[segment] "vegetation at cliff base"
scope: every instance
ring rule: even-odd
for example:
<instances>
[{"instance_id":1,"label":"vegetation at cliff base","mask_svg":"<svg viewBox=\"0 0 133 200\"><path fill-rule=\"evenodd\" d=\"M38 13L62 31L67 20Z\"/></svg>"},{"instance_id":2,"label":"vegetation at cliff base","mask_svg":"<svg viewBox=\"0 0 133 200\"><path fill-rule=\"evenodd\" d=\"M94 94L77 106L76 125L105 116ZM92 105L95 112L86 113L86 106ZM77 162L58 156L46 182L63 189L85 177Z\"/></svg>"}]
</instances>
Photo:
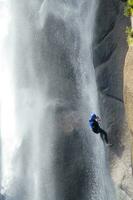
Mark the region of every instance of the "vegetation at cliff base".
<instances>
[{"instance_id":1,"label":"vegetation at cliff base","mask_svg":"<svg viewBox=\"0 0 133 200\"><path fill-rule=\"evenodd\" d=\"M128 0L126 3L126 5L124 9L124 15L127 16L133 16L133 0Z\"/></svg>"},{"instance_id":2,"label":"vegetation at cliff base","mask_svg":"<svg viewBox=\"0 0 133 200\"><path fill-rule=\"evenodd\" d=\"M128 45L133 46L133 29L130 27L126 27L127 40L128 44Z\"/></svg>"},{"instance_id":3,"label":"vegetation at cliff base","mask_svg":"<svg viewBox=\"0 0 133 200\"><path fill-rule=\"evenodd\" d=\"M127 0L124 10L124 15L131 18L132 21L133 15L133 0ZM129 46L133 46L133 27L132 26L130 27L126 27L127 41Z\"/></svg>"},{"instance_id":4,"label":"vegetation at cliff base","mask_svg":"<svg viewBox=\"0 0 133 200\"><path fill-rule=\"evenodd\" d=\"M129 16L133 16L133 8L131 7L127 4L124 9L124 15L128 17Z\"/></svg>"}]
</instances>

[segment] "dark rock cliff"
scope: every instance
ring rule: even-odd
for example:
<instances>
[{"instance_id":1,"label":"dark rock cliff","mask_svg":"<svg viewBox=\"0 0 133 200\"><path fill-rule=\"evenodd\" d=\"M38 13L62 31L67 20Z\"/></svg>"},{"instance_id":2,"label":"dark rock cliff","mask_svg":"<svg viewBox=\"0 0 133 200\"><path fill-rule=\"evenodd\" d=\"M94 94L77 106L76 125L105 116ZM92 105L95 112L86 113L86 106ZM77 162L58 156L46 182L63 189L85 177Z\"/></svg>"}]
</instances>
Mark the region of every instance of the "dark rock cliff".
<instances>
[{"instance_id":1,"label":"dark rock cliff","mask_svg":"<svg viewBox=\"0 0 133 200\"><path fill-rule=\"evenodd\" d=\"M127 49L125 34L125 27L127 23L127 19L123 15L123 7L119 1L109 1L102 1L98 9L97 13L97 21L95 31L96 34L94 44L94 63L96 71L97 80L99 95L99 102L101 109L101 113L103 117L103 121L105 122L105 127L110 134L111 140L117 147L121 137L122 131L122 127L124 115L123 92L123 69L124 61ZM116 153L121 155L122 151L118 148L116 148Z\"/></svg>"},{"instance_id":2,"label":"dark rock cliff","mask_svg":"<svg viewBox=\"0 0 133 200\"><path fill-rule=\"evenodd\" d=\"M100 4L98 8L96 22L95 33L95 37L93 49L93 56L95 69L96 73L97 81L99 96L99 102L101 114L103 121L103 127L108 131L110 141L113 145L110 151L110 159L113 179L119 189L118 190L119 195L121 199L129 199L133 197L131 193L131 177L129 181L129 179L131 173L130 148L130 137L127 128L125 117L125 113L123 99L123 70L125 58L128 49L126 40L125 31L125 27L129 24L129 20L123 14L124 3L118 0L117 1L109 0L100 0ZM126 186L122 186L124 182L126 182Z\"/></svg>"}]
</instances>

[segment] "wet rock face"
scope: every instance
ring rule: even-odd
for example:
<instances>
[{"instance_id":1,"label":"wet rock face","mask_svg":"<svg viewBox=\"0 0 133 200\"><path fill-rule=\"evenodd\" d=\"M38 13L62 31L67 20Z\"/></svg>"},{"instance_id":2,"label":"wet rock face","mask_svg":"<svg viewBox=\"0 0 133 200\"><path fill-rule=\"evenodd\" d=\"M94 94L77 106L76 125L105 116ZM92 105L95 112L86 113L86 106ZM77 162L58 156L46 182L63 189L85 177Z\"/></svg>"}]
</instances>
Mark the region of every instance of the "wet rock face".
<instances>
[{"instance_id":1,"label":"wet rock face","mask_svg":"<svg viewBox=\"0 0 133 200\"><path fill-rule=\"evenodd\" d=\"M121 124L123 124L124 111L123 100L123 74L122 76L125 55L126 53L127 47L125 39L125 25L127 22L125 17L123 17L123 9L122 4L118 1L104 1L104 4L102 1L98 10L96 27L95 31L96 37L95 35L94 50L94 63L96 71L97 80L99 95L99 102L101 109L101 113L104 123L105 128L106 128L110 135L112 142L116 144L120 143L120 137L122 128ZM117 154L121 155L121 149L119 152L119 148L116 148Z\"/></svg>"},{"instance_id":2,"label":"wet rock face","mask_svg":"<svg viewBox=\"0 0 133 200\"><path fill-rule=\"evenodd\" d=\"M127 50L127 45L125 35L125 28L129 22L127 18L123 16L123 11L124 3L118 0L116 1L110 1L102 0L98 9L97 14L95 33L95 37L93 49L94 63L97 78L97 82L99 95L99 101L102 119L104 128L106 129L109 135L109 138L113 146L110 151L110 157L112 176L117 188L119 199L123 199L125 200L132 199L133 195L131 193L131 179L129 180L131 168L130 151L130 134L125 130L126 126L125 121L125 114L123 100L123 70L125 58Z\"/></svg>"},{"instance_id":3,"label":"wet rock face","mask_svg":"<svg viewBox=\"0 0 133 200\"><path fill-rule=\"evenodd\" d=\"M101 112L102 117L104 124L105 129L108 131L111 140L114 144L115 152L120 156L122 149L115 147L121 142L122 132L122 127L124 115L123 96L123 68L124 60L127 49L127 45L125 39L125 28L127 21L123 14L123 5L118 1L105 1L100 4L98 11L95 33L94 50L93 48L94 56L94 63L96 72L98 89L99 93L99 101Z\"/></svg>"}]
</instances>

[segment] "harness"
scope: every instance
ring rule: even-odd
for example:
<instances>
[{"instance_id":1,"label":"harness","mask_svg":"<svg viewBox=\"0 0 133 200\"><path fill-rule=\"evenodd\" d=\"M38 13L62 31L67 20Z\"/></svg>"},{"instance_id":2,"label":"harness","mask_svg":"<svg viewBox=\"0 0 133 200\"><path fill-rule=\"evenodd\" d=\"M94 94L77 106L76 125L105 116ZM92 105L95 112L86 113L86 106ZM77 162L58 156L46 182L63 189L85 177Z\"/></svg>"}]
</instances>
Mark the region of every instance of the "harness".
<instances>
[{"instance_id":1,"label":"harness","mask_svg":"<svg viewBox=\"0 0 133 200\"><path fill-rule=\"evenodd\" d=\"M99 133L99 129L100 129L98 122L94 119L93 119L89 120L89 122L90 128L94 131L92 132Z\"/></svg>"}]
</instances>

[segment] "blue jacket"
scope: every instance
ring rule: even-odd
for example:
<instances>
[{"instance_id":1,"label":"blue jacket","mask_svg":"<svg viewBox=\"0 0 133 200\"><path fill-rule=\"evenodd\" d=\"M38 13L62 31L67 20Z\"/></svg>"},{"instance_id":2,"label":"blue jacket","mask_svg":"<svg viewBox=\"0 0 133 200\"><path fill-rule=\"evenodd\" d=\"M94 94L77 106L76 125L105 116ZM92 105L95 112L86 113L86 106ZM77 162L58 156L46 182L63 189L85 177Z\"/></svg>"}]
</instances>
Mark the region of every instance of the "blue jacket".
<instances>
[{"instance_id":1,"label":"blue jacket","mask_svg":"<svg viewBox=\"0 0 133 200\"><path fill-rule=\"evenodd\" d=\"M90 128L93 128L93 125L97 117L94 113L89 120L89 124Z\"/></svg>"}]
</instances>

